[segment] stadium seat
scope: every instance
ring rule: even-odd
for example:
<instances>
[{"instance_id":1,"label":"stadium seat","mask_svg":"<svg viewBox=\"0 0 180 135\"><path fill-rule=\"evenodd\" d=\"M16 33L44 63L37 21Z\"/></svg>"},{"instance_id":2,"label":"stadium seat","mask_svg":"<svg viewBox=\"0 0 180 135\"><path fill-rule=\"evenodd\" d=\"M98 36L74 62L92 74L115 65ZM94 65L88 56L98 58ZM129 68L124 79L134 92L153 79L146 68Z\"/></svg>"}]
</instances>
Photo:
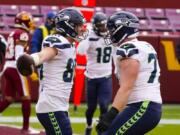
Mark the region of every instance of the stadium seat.
<instances>
[{"instance_id":1,"label":"stadium seat","mask_svg":"<svg viewBox=\"0 0 180 135\"><path fill-rule=\"evenodd\" d=\"M166 31L169 32L173 31L173 30L168 21L169 20L156 20L150 19L150 24L153 29L153 31L166 32Z\"/></svg>"},{"instance_id":2,"label":"stadium seat","mask_svg":"<svg viewBox=\"0 0 180 135\"><path fill-rule=\"evenodd\" d=\"M180 32L180 20L175 20L171 19L169 20L171 25L174 30L175 31Z\"/></svg>"},{"instance_id":3,"label":"stadium seat","mask_svg":"<svg viewBox=\"0 0 180 135\"><path fill-rule=\"evenodd\" d=\"M122 9L124 8L120 8L110 7L105 7L105 13L108 17L109 16L118 11L124 10Z\"/></svg>"},{"instance_id":4,"label":"stadium seat","mask_svg":"<svg viewBox=\"0 0 180 135\"><path fill-rule=\"evenodd\" d=\"M167 17L171 22L172 18L174 20L180 20L180 9L165 9L165 12Z\"/></svg>"},{"instance_id":5,"label":"stadium seat","mask_svg":"<svg viewBox=\"0 0 180 135\"><path fill-rule=\"evenodd\" d=\"M13 27L14 25L14 19L16 18L8 16L3 16L2 18L3 24L7 27Z\"/></svg>"},{"instance_id":6,"label":"stadium seat","mask_svg":"<svg viewBox=\"0 0 180 135\"><path fill-rule=\"evenodd\" d=\"M59 11L59 7L57 6L42 6L44 5L40 6L41 14L45 16L46 16L46 15L49 11L53 11L58 12Z\"/></svg>"},{"instance_id":7,"label":"stadium seat","mask_svg":"<svg viewBox=\"0 0 180 135\"><path fill-rule=\"evenodd\" d=\"M19 11L19 7L16 5L1 5L0 7L1 11L0 9L0 14L5 15L11 16L15 16Z\"/></svg>"},{"instance_id":8,"label":"stadium seat","mask_svg":"<svg viewBox=\"0 0 180 135\"><path fill-rule=\"evenodd\" d=\"M157 19L166 19L165 12L164 14L164 9L156 8L146 8L145 10L145 14L148 18Z\"/></svg>"},{"instance_id":9,"label":"stadium seat","mask_svg":"<svg viewBox=\"0 0 180 135\"><path fill-rule=\"evenodd\" d=\"M142 8L125 8L125 11L128 11L134 14L139 18L147 18L145 16L144 9Z\"/></svg>"},{"instance_id":10,"label":"stadium seat","mask_svg":"<svg viewBox=\"0 0 180 135\"><path fill-rule=\"evenodd\" d=\"M44 18L42 17L34 17L34 21L37 27L43 24L44 24Z\"/></svg>"},{"instance_id":11,"label":"stadium seat","mask_svg":"<svg viewBox=\"0 0 180 135\"><path fill-rule=\"evenodd\" d=\"M40 13L40 11L39 6L33 5L29 6L25 5L21 5L23 6L20 6L20 11L25 11L29 12L34 16L42 16Z\"/></svg>"},{"instance_id":12,"label":"stadium seat","mask_svg":"<svg viewBox=\"0 0 180 135\"><path fill-rule=\"evenodd\" d=\"M149 23L149 20L147 19L140 19L139 23L140 21L140 25L139 30L142 31L152 31L153 30Z\"/></svg>"},{"instance_id":13,"label":"stadium seat","mask_svg":"<svg viewBox=\"0 0 180 135\"><path fill-rule=\"evenodd\" d=\"M101 7L95 7L94 10L95 14L97 12L103 12L104 14L104 9Z\"/></svg>"},{"instance_id":14,"label":"stadium seat","mask_svg":"<svg viewBox=\"0 0 180 135\"><path fill-rule=\"evenodd\" d=\"M0 30L4 30L3 29L5 26L3 22L3 18L4 17L0 16Z\"/></svg>"}]
</instances>

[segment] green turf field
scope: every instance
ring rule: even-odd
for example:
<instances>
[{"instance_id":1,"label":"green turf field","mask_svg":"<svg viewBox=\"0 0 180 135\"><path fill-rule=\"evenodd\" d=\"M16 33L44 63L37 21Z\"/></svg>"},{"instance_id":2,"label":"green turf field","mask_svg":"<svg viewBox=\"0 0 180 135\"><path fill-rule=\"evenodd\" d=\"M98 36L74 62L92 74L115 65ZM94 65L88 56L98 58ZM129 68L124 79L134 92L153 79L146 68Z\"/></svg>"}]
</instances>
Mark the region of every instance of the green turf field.
<instances>
[{"instance_id":1,"label":"green turf field","mask_svg":"<svg viewBox=\"0 0 180 135\"><path fill-rule=\"evenodd\" d=\"M163 108L162 123L157 126L154 130L147 134L148 135L180 135L180 105L164 105ZM19 104L13 104L1 114L0 119L0 124L8 124L12 125L21 126L22 123L21 120L15 122L9 121L1 121L2 119L10 116L14 118L21 118L21 105ZM84 104L79 107L78 108L77 112L75 112L74 113L73 108L72 104L70 107L70 117L72 118L76 118L83 119L84 117L84 113L86 108L85 104ZM80 135L83 135L84 130L86 125L84 121L80 123L76 123L76 122L77 121L73 122L72 123L73 132ZM42 126L37 121L32 121L30 124L31 127L38 129L42 129ZM34 110L35 105L33 103L32 108L31 118L36 119L35 114L35 108ZM99 113L98 109L95 114L95 117L98 117ZM96 135L96 133L94 129L93 131L93 135ZM171 123L172 122L174 123Z\"/></svg>"}]
</instances>

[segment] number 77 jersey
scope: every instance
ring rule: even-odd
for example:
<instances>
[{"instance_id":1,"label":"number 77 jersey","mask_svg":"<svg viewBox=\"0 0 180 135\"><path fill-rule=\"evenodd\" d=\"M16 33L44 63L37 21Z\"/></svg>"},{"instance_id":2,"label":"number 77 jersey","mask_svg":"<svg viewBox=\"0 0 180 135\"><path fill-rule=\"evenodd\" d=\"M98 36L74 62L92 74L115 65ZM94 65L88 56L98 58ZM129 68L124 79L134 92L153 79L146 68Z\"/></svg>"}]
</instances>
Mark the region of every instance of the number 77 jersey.
<instances>
[{"instance_id":1,"label":"number 77 jersey","mask_svg":"<svg viewBox=\"0 0 180 135\"><path fill-rule=\"evenodd\" d=\"M129 41L124 43L117 48L117 52L116 52L118 63L121 59L126 58L130 58L135 59L140 63L140 67L137 79L136 80L135 85L133 88L131 95L130 95L128 103L132 103L149 100L149 101L153 101L158 103L162 103L162 101L160 91L160 82L159 84L160 69L157 57L157 54L155 50L152 46L152 45L148 43L143 41L139 41L136 39ZM117 69L118 71L119 73L119 69Z\"/></svg>"}]
</instances>

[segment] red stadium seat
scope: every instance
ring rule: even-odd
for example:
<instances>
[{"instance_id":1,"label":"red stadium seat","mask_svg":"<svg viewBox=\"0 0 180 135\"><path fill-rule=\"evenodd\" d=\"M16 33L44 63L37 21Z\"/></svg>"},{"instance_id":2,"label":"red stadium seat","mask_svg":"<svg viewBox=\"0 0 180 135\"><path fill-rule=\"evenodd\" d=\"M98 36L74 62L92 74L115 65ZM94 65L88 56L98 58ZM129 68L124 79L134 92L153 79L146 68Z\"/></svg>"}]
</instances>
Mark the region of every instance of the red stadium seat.
<instances>
[{"instance_id":1,"label":"red stadium seat","mask_svg":"<svg viewBox=\"0 0 180 135\"><path fill-rule=\"evenodd\" d=\"M34 21L37 27L43 24L44 24L44 17L34 17Z\"/></svg>"},{"instance_id":2,"label":"red stadium seat","mask_svg":"<svg viewBox=\"0 0 180 135\"><path fill-rule=\"evenodd\" d=\"M146 18L144 11L144 9L142 8L125 8L125 10L130 12L134 14L139 18Z\"/></svg>"},{"instance_id":3,"label":"red stadium seat","mask_svg":"<svg viewBox=\"0 0 180 135\"><path fill-rule=\"evenodd\" d=\"M180 20L180 9L165 9L165 12L167 17L171 22L172 18L174 20Z\"/></svg>"},{"instance_id":4,"label":"red stadium seat","mask_svg":"<svg viewBox=\"0 0 180 135\"><path fill-rule=\"evenodd\" d=\"M3 16L2 18L3 24L4 22L5 27L13 27L14 25L14 19L16 18L8 16Z\"/></svg>"},{"instance_id":5,"label":"red stadium seat","mask_svg":"<svg viewBox=\"0 0 180 135\"><path fill-rule=\"evenodd\" d=\"M156 20L150 19L150 24L154 31L156 31L165 32L165 31L169 32L173 31L173 30L168 21L169 20Z\"/></svg>"},{"instance_id":6,"label":"red stadium seat","mask_svg":"<svg viewBox=\"0 0 180 135\"><path fill-rule=\"evenodd\" d=\"M173 20L170 19L170 23L172 27L175 31L180 32L180 20L175 20L171 19Z\"/></svg>"},{"instance_id":7,"label":"red stadium seat","mask_svg":"<svg viewBox=\"0 0 180 135\"><path fill-rule=\"evenodd\" d=\"M94 10L95 14L97 12L103 12L104 14L104 10L103 7L95 7Z\"/></svg>"},{"instance_id":8,"label":"red stadium seat","mask_svg":"<svg viewBox=\"0 0 180 135\"><path fill-rule=\"evenodd\" d=\"M19 11L19 7L16 5L2 5L0 6L1 12L0 14L4 15L15 16Z\"/></svg>"},{"instance_id":9,"label":"red stadium seat","mask_svg":"<svg viewBox=\"0 0 180 135\"><path fill-rule=\"evenodd\" d=\"M3 17L1 15L0 18L0 28L2 31L5 26L3 21Z\"/></svg>"},{"instance_id":10,"label":"red stadium seat","mask_svg":"<svg viewBox=\"0 0 180 135\"><path fill-rule=\"evenodd\" d=\"M166 18L165 14L164 9L156 8L146 8L145 10L145 14L148 18L159 19L165 19Z\"/></svg>"},{"instance_id":11,"label":"red stadium seat","mask_svg":"<svg viewBox=\"0 0 180 135\"><path fill-rule=\"evenodd\" d=\"M140 21L140 25L139 30L142 31L152 31L153 30L149 23L149 20L147 19L140 19L139 23Z\"/></svg>"},{"instance_id":12,"label":"red stadium seat","mask_svg":"<svg viewBox=\"0 0 180 135\"><path fill-rule=\"evenodd\" d=\"M45 16L46 16L46 15L49 11L53 11L58 12L59 11L59 7L57 6L42 6L44 5L40 6L41 14Z\"/></svg>"},{"instance_id":13,"label":"red stadium seat","mask_svg":"<svg viewBox=\"0 0 180 135\"><path fill-rule=\"evenodd\" d=\"M105 7L105 13L108 17L109 16L118 11L124 10L122 9L124 8L120 8L110 7Z\"/></svg>"},{"instance_id":14,"label":"red stadium seat","mask_svg":"<svg viewBox=\"0 0 180 135\"><path fill-rule=\"evenodd\" d=\"M34 16L41 16L39 6L33 5L29 6L27 5L23 5L21 6L20 7L20 11L25 11L29 12Z\"/></svg>"}]
</instances>

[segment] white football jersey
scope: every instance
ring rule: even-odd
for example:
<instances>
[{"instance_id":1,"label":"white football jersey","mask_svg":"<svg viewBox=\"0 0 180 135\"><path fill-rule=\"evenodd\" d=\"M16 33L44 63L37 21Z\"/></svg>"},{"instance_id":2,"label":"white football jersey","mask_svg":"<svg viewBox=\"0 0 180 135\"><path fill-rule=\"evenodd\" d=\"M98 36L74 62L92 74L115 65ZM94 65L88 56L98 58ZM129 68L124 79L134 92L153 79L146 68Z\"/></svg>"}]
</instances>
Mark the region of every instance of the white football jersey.
<instances>
[{"instance_id":1,"label":"white football jersey","mask_svg":"<svg viewBox=\"0 0 180 135\"><path fill-rule=\"evenodd\" d=\"M124 58L130 58L138 60L140 64L140 67L138 76L132 91L129 98L128 103L134 103L142 101L153 101L158 103L162 103L161 95L160 90L159 75L160 77L160 70L156 52L152 45L148 43L143 41L139 41L136 39L129 41L124 43L118 47L116 54L117 56L117 62ZM119 73L117 74L120 74L120 70L119 68L117 69ZM121 78L121 76L118 77Z\"/></svg>"},{"instance_id":2,"label":"white football jersey","mask_svg":"<svg viewBox=\"0 0 180 135\"><path fill-rule=\"evenodd\" d=\"M69 107L69 99L72 87L74 74L75 58L75 48L67 39L60 35L56 34L49 36L45 38L42 44L43 47L53 47L58 49L58 53L53 59L43 63L43 78L41 82L41 86L42 90L41 89L40 94L38 102L36 106L36 112L41 113L43 113L55 111L67 111Z\"/></svg>"},{"instance_id":3,"label":"white football jersey","mask_svg":"<svg viewBox=\"0 0 180 135\"><path fill-rule=\"evenodd\" d=\"M105 43L104 38L101 37L96 35L94 32L94 31L91 30L89 34L87 39L80 42L78 46L77 53L81 55L86 55L87 57L87 64L85 74L88 78L99 78L107 76L112 74L112 63L113 47L111 46L107 46Z\"/></svg>"}]
</instances>

